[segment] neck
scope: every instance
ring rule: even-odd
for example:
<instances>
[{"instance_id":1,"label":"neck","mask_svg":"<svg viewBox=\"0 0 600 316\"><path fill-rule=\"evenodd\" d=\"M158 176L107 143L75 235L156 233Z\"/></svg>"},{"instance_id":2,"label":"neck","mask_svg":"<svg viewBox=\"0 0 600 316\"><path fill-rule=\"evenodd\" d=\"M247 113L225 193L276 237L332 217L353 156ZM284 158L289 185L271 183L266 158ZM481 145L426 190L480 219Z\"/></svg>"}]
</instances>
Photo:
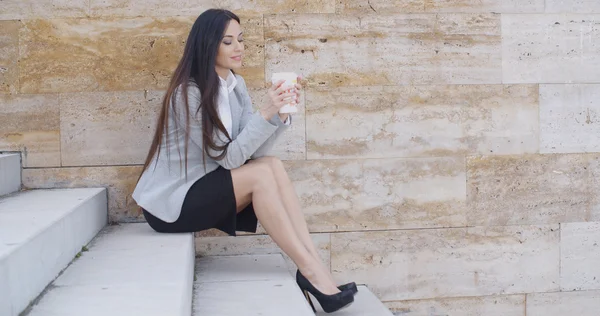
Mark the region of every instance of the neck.
<instances>
[{"instance_id":1,"label":"neck","mask_svg":"<svg viewBox=\"0 0 600 316\"><path fill-rule=\"evenodd\" d=\"M230 70L230 69L220 67L216 67L215 69L218 75L224 80L226 80L229 74Z\"/></svg>"}]
</instances>

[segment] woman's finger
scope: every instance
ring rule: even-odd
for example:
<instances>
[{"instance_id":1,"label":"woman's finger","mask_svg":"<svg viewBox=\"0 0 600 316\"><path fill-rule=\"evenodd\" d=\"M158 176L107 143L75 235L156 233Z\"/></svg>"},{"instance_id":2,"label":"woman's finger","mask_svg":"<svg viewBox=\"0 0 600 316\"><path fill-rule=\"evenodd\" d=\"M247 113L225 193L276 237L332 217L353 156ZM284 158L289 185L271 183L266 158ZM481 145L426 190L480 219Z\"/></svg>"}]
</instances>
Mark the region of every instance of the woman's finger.
<instances>
[{"instance_id":1,"label":"woman's finger","mask_svg":"<svg viewBox=\"0 0 600 316\"><path fill-rule=\"evenodd\" d=\"M272 91L276 91L279 87L280 89L281 85L286 81L284 80L280 80L276 82L271 86L270 90Z\"/></svg>"},{"instance_id":2,"label":"woman's finger","mask_svg":"<svg viewBox=\"0 0 600 316\"><path fill-rule=\"evenodd\" d=\"M280 101L285 100L289 98L291 99L296 97L296 93L284 93L286 94L282 94L278 96L278 100Z\"/></svg>"},{"instance_id":3,"label":"woman's finger","mask_svg":"<svg viewBox=\"0 0 600 316\"><path fill-rule=\"evenodd\" d=\"M278 108L280 108L288 104L292 104L293 105L297 104L296 100L282 100L277 103Z\"/></svg>"},{"instance_id":4,"label":"woman's finger","mask_svg":"<svg viewBox=\"0 0 600 316\"><path fill-rule=\"evenodd\" d=\"M289 87L291 86L285 86L284 85L280 86L275 92L278 94L282 94L281 93L287 92L287 90L295 90L295 87L293 86Z\"/></svg>"},{"instance_id":5,"label":"woman's finger","mask_svg":"<svg viewBox=\"0 0 600 316\"><path fill-rule=\"evenodd\" d=\"M280 94L278 95L275 93L271 94L269 95L271 96L269 96L273 103L278 102L291 95L291 93L284 94Z\"/></svg>"}]
</instances>

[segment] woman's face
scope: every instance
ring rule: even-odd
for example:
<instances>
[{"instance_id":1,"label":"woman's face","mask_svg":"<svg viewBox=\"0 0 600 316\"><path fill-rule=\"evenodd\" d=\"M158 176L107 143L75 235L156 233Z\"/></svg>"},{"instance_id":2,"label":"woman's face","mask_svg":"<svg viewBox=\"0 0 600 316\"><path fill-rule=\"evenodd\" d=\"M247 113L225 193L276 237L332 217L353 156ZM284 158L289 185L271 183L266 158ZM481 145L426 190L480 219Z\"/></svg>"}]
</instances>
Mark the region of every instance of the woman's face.
<instances>
[{"instance_id":1,"label":"woman's face","mask_svg":"<svg viewBox=\"0 0 600 316\"><path fill-rule=\"evenodd\" d=\"M242 67L242 59L244 51L243 37L240 25L237 21L232 19L229 24L225 32L225 34L220 44L216 60L216 64L217 70L227 70L231 69L235 70Z\"/></svg>"}]
</instances>

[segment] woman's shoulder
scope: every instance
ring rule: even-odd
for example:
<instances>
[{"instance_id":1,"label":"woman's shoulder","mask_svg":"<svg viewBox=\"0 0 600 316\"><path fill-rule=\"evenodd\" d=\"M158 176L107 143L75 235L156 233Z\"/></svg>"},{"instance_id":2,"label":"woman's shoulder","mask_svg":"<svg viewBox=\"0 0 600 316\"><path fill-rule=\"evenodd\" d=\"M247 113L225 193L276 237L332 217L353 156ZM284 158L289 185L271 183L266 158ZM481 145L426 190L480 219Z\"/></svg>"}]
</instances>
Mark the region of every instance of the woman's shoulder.
<instances>
[{"instance_id":1,"label":"woman's shoulder","mask_svg":"<svg viewBox=\"0 0 600 316\"><path fill-rule=\"evenodd\" d=\"M188 98L192 97L196 97L199 98L200 96L200 89L197 83L192 79L190 79L187 83L186 87ZM184 83L180 83L175 89L173 94L178 98L182 97Z\"/></svg>"},{"instance_id":2,"label":"woman's shoulder","mask_svg":"<svg viewBox=\"0 0 600 316\"><path fill-rule=\"evenodd\" d=\"M196 82L193 78L190 78L187 83L187 88L189 92L191 90L199 93L200 91L199 85ZM183 84L179 85L182 86Z\"/></svg>"},{"instance_id":3,"label":"woman's shoulder","mask_svg":"<svg viewBox=\"0 0 600 316\"><path fill-rule=\"evenodd\" d=\"M201 95L200 90L198 86L195 82L189 81L186 87L185 86L187 97L187 107L192 110L196 109L200 106L201 100ZM180 109L185 106L184 89L184 83L180 83L174 90L169 101L172 106L178 109Z\"/></svg>"}]
</instances>

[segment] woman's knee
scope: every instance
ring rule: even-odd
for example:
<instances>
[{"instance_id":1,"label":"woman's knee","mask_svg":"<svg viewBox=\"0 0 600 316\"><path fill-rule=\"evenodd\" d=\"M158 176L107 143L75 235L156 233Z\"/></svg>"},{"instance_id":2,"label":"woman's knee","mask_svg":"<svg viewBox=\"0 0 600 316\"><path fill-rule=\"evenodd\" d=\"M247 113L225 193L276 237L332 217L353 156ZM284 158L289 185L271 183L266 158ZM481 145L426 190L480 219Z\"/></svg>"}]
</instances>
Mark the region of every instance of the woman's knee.
<instances>
[{"instance_id":1,"label":"woman's knee","mask_svg":"<svg viewBox=\"0 0 600 316\"><path fill-rule=\"evenodd\" d=\"M282 173L280 172L285 172L285 168L283 163L279 158L272 156L267 156L256 159L257 163L262 163L268 165L275 174Z\"/></svg>"},{"instance_id":2,"label":"woman's knee","mask_svg":"<svg viewBox=\"0 0 600 316\"><path fill-rule=\"evenodd\" d=\"M252 171L255 187L262 188L277 185L274 177L274 173L270 165L266 163L255 163L250 165Z\"/></svg>"}]
</instances>

